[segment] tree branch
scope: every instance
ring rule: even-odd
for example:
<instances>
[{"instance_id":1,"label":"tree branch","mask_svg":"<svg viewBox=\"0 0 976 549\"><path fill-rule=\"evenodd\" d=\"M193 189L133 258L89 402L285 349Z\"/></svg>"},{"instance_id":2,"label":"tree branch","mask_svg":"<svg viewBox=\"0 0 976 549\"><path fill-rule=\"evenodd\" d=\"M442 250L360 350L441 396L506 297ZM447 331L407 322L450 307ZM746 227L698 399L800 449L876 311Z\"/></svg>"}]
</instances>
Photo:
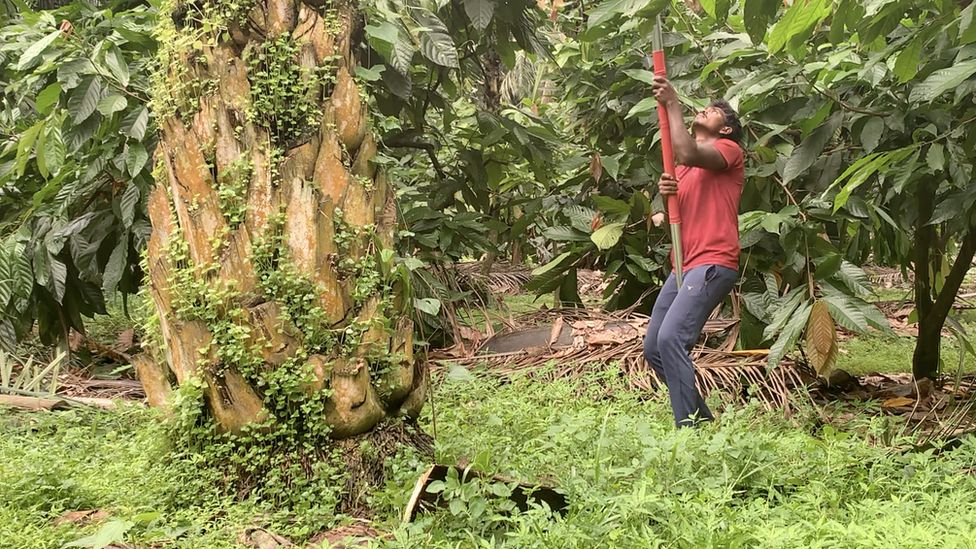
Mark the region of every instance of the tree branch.
<instances>
[{"instance_id":1,"label":"tree branch","mask_svg":"<svg viewBox=\"0 0 976 549\"><path fill-rule=\"evenodd\" d=\"M931 284L929 273L930 263L930 249L935 240L934 227L927 225L933 211L931 185L923 182L916 195L918 207L918 215L914 246L914 263L915 279L914 283L915 303L918 310L919 323L920 327L923 320L927 320L932 307Z\"/></svg>"},{"instance_id":2,"label":"tree branch","mask_svg":"<svg viewBox=\"0 0 976 549\"><path fill-rule=\"evenodd\" d=\"M808 78L806 74L801 73L800 76L816 91L822 95L833 101L845 110L862 114L879 117L884 117L889 115L891 113L876 111L853 105L845 101L835 94L828 90L819 88L816 84Z\"/></svg>"},{"instance_id":3,"label":"tree branch","mask_svg":"<svg viewBox=\"0 0 976 549\"><path fill-rule=\"evenodd\" d=\"M940 292L928 315L930 321L939 320L943 321L950 311L960 288L976 254L976 232L970 231L963 239L960 249Z\"/></svg>"},{"instance_id":4,"label":"tree branch","mask_svg":"<svg viewBox=\"0 0 976 549\"><path fill-rule=\"evenodd\" d=\"M384 144L389 147L396 148L410 148L424 150L426 151L435 171L438 175L440 179L446 179L447 175L436 156L436 147L433 143L412 139L402 136L395 136L384 139Z\"/></svg>"}]
</instances>

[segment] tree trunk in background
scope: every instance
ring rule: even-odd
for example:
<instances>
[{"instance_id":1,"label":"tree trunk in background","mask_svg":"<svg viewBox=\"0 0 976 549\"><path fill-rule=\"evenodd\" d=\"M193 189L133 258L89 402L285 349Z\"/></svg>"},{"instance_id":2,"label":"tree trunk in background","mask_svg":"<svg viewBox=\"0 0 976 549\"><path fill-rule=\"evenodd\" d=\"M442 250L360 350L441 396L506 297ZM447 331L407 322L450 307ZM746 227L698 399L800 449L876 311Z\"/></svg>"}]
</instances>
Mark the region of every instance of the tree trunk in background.
<instances>
[{"instance_id":1,"label":"tree trunk in background","mask_svg":"<svg viewBox=\"0 0 976 549\"><path fill-rule=\"evenodd\" d=\"M933 306L931 273L930 269L931 263L930 251L936 240L935 226L927 224L933 212L934 189L931 183L921 183L917 193L918 210L918 218L916 222L914 245L914 290L916 313L919 320L919 332L913 355L913 374L916 379L935 377L939 369L940 353L941 323L937 326L933 325L931 315Z\"/></svg>"},{"instance_id":2,"label":"tree trunk in background","mask_svg":"<svg viewBox=\"0 0 976 549\"><path fill-rule=\"evenodd\" d=\"M153 229L148 252L148 273L161 337L155 350L157 373L144 360L139 367L151 401L168 390L166 381L202 383L206 407L222 432L239 433L295 430L312 445L368 432L386 418L416 418L428 391L426 370L414 360L407 271L393 265L392 243L396 220L394 198L383 172L370 163L378 147L369 126L364 91L355 81L354 47L362 24L354 5L307 3L295 0L269 0L245 6L181 4L161 16L162 71L155 86L154 109L162 133L156 156L156 185L148 204Z\"/></svg>"},{"instance_id":3,"label":"tree trunk in background","mask_svg":"<svg viewBox=\"0 0 976 549\"><path fill-rule=\"evenodd\" d=\"M927 222L933 214L933 203L935 192L935 183L929 182L919 187L917 195L919 216L916 225L914 260L914 290L916 310L918 321L918 335L912 361L913 376L918 379L935 377L939 374L942 331L953 306L955 299L976 254L976 227L970 227L968 232L959 242L959 248L948 273L938 273L944 278L940 287L936 286L932 278L933 273L937 273L943 262L943 255L947 253L947 234L940 239L935 227Z\"/></svg>"}]
</instances>

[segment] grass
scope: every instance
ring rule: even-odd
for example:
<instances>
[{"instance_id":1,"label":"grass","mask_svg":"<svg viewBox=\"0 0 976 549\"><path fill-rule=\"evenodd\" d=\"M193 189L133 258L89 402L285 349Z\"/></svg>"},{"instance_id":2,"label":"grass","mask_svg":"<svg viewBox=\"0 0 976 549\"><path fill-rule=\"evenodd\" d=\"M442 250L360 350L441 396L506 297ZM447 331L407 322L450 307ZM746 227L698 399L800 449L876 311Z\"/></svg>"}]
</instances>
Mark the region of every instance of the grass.
<instances>
[{"instance_id":1,"label":"grass","mask_svg":"<svg viewBox=\"0 0 976 549\"><path fill-rule=\"evenodd\" d=\"M665 395L639 395L628 390L611 374L595 372L587 379L546 383L520 377L509 383L457 368L438 383L422 419L425 429L437 435L436 460L442 463L470 462L477 469L521 479L556 484L571 503L565 517L554 517L545 509L509 514L501 486L450 483L441 487L451 506L404 526L398 520L414 483L426 464L408 452L389 463L390 482L373 494L374 526L391 537L370 542L372 547L695 547L976 547L976 443L970 440L945 454L892 452L889 447L900 428L897 418L873 417L869 403L852 423L820 426L812 409L788 419L752 406L719 409L719 421L698 431L674 431ZM127 405L115 411L76 410L36 413L0 412L0 547L55 549L71 543L98 547L97 536L142 547L241 548L239 536L246 528L258 525L298 541L308 535L307 518L276 514L252 501L239 501L215 491L214 469L171 454L160 417L153 411ZM837 366L855 374L910 371L913 338L871 334L843 341ZM512 316L536 310L552 297L504 296ZM103 509L108 517L94 522L55 523L65 511ZM103 325L96 323L94 335L110 339L124 327L118 307ZM953 337L942 342L946 372L955 372L959 350ZM970 333L976 333L976 312L966 311L959 318ZM338 516L318 525L324 530L349 520ZM964 370L976 372L976 359L967 356ZM617 387L608 398L602 387Z\"/></svg>"},{"instance_id":2,"label":"grass","mask_svg":"<svg viewBox=\"0 0 976 549\"><path fill-rule=\"evenodd\" d=\"M873 373L897 373L912 372L912 356L915 346L915 341L913 337L876 335L872 334L855 337L839 343L840 352L835 366L857 376ZM941 343L942 350L941 355L943 363L942 372L953 376L959 370L959 345L955 338L944 337ZM964 358L962 372L967 373L976 373L976 358L968 353Z\"/></svg>"},{"instance_id":3,"label":"grass","mask_svg":"<svg viewBox=\"0 0 976 549\"><path fill-rule=\"evenodd\" d=\"M887 335L878 333L857 335L839 343L839 353L836 367L845 370L854 375L861 375L878 372L883 373L895 373L912 372L912 357L915 346L915 338L910 336ZM953 376L960 368L959 355L959 342L955 336L943 336L941 343L942 372ZM962 310L954 313L955 317L967 332L972 342L976 344L973 337L976 333L976 310ZM962 372L967 373L976 372L976 357L967 353L963 361Z\"/></svg>"},{"instance_id":4,"label":"grass","mask_svg":"<svg viewBox=\"0 0 976 549\"><path fill-rule=\"evenodd\" d=\"M165 438L155 411L133 406L124 406L112 412L86 409L39 413L0 412L0 546L15 548L57 548L98 532L102 526L112 523L125 528L125 541L143 544L178 536L171 547L235 547L236 529L224 529L226 524L242 523L256 514L256 510L212 493L212 478L199 465L168 459ZM54 520L66 510L102 509L110 515L103 524L54 524Z\"/></svg>"},{"instance_id":5,"label":"grass","mask_svg":"<svg viewBox=\"0 0 976 549\"><path fill-rule=\"evenodd\" d=\"M376 547L799 547L970 547L976 543L976 444L970 440L937 458L929 453L899 454L880 444L899 429L895 419L863 417L851 425L817 427L809 410L789 420L754 406L722 409L719 421L698 431L674 430L665 397L630 393L610 374L594 373L587 379L549 383L520 378L507 382L458 370L439 382L422 422L431 433L436 412L437 461L447 464L467 459L479 470L554 483L564 491L571 505L565 517L553 517L544 509L507 515L498 486L445 487L445 497L458 503L403 527L398 520L415 480L425 464L408 453L390 463L390 483L374 494L375 526L393 537L371 543ZM170 460L161 424L153 411L127 406L114 412L79 410L39 413L3 413L0 421L0 547L56 548L114 525L125 530L120 539L142 546L210 548L238 547L237 537L246 526L257 524L287 535L288 517L271 518L257 505L214 494L205 464ZM53 520L66 510L100 508L111 514L102 524L55 526ZM609 398L599 387L608 383L616 389Z\"/></svg>"}]
</instances>

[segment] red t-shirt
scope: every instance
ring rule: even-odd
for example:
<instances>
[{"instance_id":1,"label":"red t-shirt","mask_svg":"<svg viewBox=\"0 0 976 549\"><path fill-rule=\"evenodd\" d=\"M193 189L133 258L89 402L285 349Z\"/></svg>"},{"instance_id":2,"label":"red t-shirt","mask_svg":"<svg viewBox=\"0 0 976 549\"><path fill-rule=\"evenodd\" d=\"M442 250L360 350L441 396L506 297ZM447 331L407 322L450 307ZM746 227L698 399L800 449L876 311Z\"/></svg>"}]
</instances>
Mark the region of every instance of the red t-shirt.
<instances>
[{"instance_id":1,"label":"red t-shirt","mask_svg":"<svg viewBox=\"0 0 976 549\"><path fill-rule=\"evenodd\" d=\"M738 270L739 247L738 216L740 197L744 182L744 155L739 145L732 140L721 138L712 143L727 161L726 170L714 171L696 167L678 166L675 174L678 180L678 202L681 221L681 236L683 256L683 267L685 271L704 265L718 265Z\"/></svg>"}]
</instances>

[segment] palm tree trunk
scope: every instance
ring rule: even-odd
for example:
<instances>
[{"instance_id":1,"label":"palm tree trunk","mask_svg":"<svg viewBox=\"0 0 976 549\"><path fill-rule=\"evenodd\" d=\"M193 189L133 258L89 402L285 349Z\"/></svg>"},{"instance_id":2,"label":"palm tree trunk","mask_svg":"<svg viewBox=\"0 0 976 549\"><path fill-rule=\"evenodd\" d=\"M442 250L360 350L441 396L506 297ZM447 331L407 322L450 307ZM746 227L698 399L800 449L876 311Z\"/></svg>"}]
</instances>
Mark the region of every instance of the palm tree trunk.
<instances>
[{"instance_id":1,"label":"palm tree trunk","mask_svg":"<svg viewBox=\"0 0 976 549\"><path fill-rule=\"evenodd\" d=\"M206 407L220 432L237 433L304 430L312 444L316 436L339 440L371 431L386 418L416 418L426 398L427 372L414 360L407 272L393 264L392 246L396 212L386 175L370 162L377 150L362 89L355 79L354 37L360 22L354 5L332 4L326 7L294 0L269 0L235 14L183 3L161 24L162 66L153 99L161 133L156 155L156 185L148 204L153 230L148 251L148 274L160 332L155 364L139 363L148 394L166 395L169 381L202 384Z\"/></svg>"}]
</instances>

